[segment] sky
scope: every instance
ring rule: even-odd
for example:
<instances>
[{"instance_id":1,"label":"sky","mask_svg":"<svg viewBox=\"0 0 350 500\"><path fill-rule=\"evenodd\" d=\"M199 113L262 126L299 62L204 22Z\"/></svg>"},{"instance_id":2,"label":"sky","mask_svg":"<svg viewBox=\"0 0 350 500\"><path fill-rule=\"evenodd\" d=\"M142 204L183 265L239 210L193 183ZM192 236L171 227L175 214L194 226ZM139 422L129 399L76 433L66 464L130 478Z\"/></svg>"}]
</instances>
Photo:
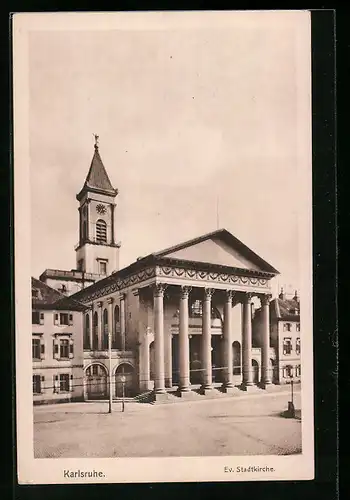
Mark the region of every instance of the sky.
<instances>
[{"instance_id":1,"label":"sky","mask_svg":"<svg viewBox=\"0 0 350 500\"><path fill-rule=\"evenodd\" d=\"M169 28L144 25L137 28L81 30L73 29L30 31L28 53L29 75L29 124L31 203L31 245L32 275L38 277L46 268L71 269L76 267L74 246L78 241L78 203L75 197L82 187L93 155L94 133L99 135L100 154L114 187L118 189L116 216L116 238L121 241L120 266L124 267L139 257L213 230L224 227L280 271L279 283L297 289L299 281L299 230L301 190L299 171L307 170L306 151L300 152L297 130L302 121L311 120L307 109L301 108L303 63L297 41L300 19L292 14L277 18L272 14L251 18L242 15L231 23L199 23L192 29L173 23Z\"/></svg>"}]
</instances>

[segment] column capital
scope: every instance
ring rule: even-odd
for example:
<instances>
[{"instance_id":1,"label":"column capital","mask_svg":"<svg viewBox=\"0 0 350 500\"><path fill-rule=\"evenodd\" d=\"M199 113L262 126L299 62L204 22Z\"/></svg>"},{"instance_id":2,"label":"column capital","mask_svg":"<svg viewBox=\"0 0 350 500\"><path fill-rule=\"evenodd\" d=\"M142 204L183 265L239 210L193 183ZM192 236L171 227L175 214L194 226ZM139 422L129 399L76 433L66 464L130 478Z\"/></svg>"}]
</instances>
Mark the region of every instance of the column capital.
<instances>
[{"instance_id":1,"label":"column capital","mask_svg":"<svg viewBox=\"0 0 350 500\"><path fill-rule=\"evenodd\" d=\"M122 292L124 293L120 293L119 298L121 300L125 300L126 298L126 293ZM138 295L138 289L137 291L137 295ZM133 291L134 295L136 295L135 293L134 293Z\"/></svg>"},{"instance_id":2,"label":"column capital","mask_svg":"<svg viewBox=\"0 0 350 500\"><path fill-rule=\"evenodd\" d=\"M211 288L204 288L204 300L210 300L215 291L215 289Z\"/></svg>"},{"instance_id":3,"label":"column capital","mask_svg":"<svg viewBox=\"0 0 350 500\"><path fill-rule=\"evenodd\" d=\"M250 303L254 294L250 292L246 292L248 293L244 293L243 298L243 302L248 304L249 303Z\"/></svg>"},{"instance_id":4,"label":"column capital","mask_svg":"<svg viewBox=\"0 0 350 500\"><path fill-rule=\"evenodd\" d=\"M140 292L138 288L134 289L133 288L132 292L134 296L139 296ZM125 299L126 294L125 293L121 293L120 296L121 300Z\"/></svg>"},{"instance_id":5,"label":"column capital","mask_svg":"<svg viewBox=\"0 0 350 500\"><path fill-rule=\"evenodd\" d=\"M97 303L97 307L100 308L102 308L103 304L103 302L102 301L98 301Z\"/></svg>"},{"instance_id":6,"label":"column capital","mask_svg":"<svg viewBox=\"0 0 350 500\"><path fill-rule=\"evenodd\" d=\"M225 291L225 296L226 302L228 302L232 303L232 301L236 293L234 290L228 289L226 290Z\"/></svg>"},{"instance_id":7,"label":"column capital","mask_svg":"<svg viewBox=\"0 0 350 500\"><path fill-rule=\"evenodd\" d=\"M113 297L109 297L107 300L107 304L113 304L114 300L114 298Z\"/></svg>"},{"instance_id":8,"label":"column capital","mask_svg":"<svg viewBox=\"0 0 350 500\"><path fill-rule=\"evenodd\" d=\"M153 291L154 296L157 297L163 297L164 295L164 293L168 285L164 283L154 283L151 287Z\"/></svg>"},{"instance_id":9,"label":"column capital","mask_svg":"<svg viewBox=\"0 0 350 500\"><path fill-rule=\"evenodd\" d=\"M261 303L262 306L266 306L270 303L272 296L271 294L264 294L259 296Z\"/></svg>"},{"instance_id":10,"label":"column capital","mask_svg":"<svg viewBox=\"0 0 350 500\"><path fill-rule=\"evenodd\" d=\"M188 298L189 295L192 289L192 287L188 286L181 286L180 289L180 297L184 299Z\"/></svg>"}]
</instances>

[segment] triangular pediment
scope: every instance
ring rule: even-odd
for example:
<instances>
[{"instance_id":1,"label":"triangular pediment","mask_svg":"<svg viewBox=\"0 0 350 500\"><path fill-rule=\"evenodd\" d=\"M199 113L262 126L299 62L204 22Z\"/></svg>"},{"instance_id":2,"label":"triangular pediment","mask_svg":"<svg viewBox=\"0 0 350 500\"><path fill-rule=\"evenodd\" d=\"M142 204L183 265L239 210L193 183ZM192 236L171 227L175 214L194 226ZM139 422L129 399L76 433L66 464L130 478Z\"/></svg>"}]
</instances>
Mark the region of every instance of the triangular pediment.
<instances>
[{"instance_id":1,"label":"triangular pediment","mask_svg":"<svg viewBox=\"0 0 350 500\"><path fill-rule=\"evenodd\" d=\"M209 234L172 247L155 254L158 257L175 259L237 268L244 270L248 270L278 274L278 271L255 253L226 230L219 230Z\"/></svg>"}]
</instances>

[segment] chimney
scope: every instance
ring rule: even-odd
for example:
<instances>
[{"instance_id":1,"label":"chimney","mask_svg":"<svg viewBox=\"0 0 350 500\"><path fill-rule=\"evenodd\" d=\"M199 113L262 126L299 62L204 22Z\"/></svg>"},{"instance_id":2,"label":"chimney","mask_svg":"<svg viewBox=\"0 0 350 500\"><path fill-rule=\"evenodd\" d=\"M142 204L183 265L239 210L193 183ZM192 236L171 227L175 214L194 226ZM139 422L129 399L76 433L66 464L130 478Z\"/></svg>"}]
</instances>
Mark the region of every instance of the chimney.
<instances>
[{"instance_id":1,"label":"chimney","mask_svg":"<svg viewBox=\"0 0 350 500\"><path fill-rule=\"evenodd\" d=\"M281 291L279 295L279 299L281 300L285 300L285 295L283 287L282 286Z\"/></svg>"},{"instance_id":2,"label":"chimney","mask_svg":"<svg viewBox=\"0 0 350 500\"><path fill-rule=\"evenodd\" d=\"M299 291L295 290L295 294L293 298L293 300L299 303L299 299L298 292Z\"/></svg>"}]
</instances>

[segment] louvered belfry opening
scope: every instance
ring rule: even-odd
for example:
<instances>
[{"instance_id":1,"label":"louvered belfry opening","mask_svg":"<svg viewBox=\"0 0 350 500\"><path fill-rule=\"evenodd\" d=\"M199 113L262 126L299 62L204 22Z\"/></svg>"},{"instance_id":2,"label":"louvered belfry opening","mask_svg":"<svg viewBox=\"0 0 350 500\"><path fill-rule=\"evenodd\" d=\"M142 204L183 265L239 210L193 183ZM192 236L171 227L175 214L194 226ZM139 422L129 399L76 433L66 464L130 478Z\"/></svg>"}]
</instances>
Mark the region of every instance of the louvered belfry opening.
<instances>
[{"instance_id":1,"label":"louvered belfry opening","mask_svg":"<svg viewBox=\"0 0 350 500\"><path fill-rule=\"evenodd\" d=\"M97 243L103 244L107 243L107 227L106 222L100 219L96 223L96 239Z\"/></svg>"}]
</instances>

